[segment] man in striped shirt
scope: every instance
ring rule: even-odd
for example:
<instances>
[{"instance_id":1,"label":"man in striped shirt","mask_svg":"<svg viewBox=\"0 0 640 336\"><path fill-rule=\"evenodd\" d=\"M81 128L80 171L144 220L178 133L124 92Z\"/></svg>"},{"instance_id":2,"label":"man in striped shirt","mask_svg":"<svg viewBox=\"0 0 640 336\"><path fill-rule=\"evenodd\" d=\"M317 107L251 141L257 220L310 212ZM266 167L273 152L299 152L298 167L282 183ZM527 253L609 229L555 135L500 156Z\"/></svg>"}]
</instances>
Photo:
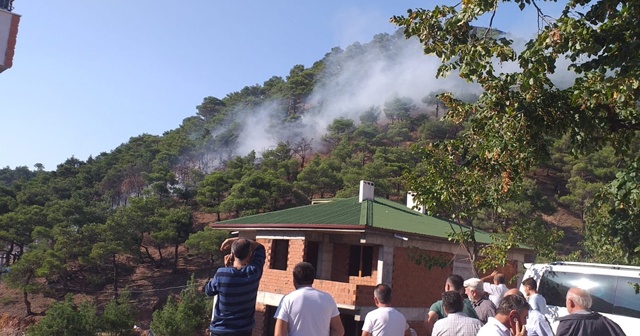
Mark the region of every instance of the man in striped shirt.
<instances>
[{"instance_id":1,"label":"man in striped shirt","mask_svg":"<svg viewBox=\"0 0 640 336\"><path fill-rule=\"evenodd\" d=\"M262 275L266 256L265 249L263 245L252 240L241 238L231 238L224 241L220 249L223 251L231 247L231 254L225 257L225 267L220 267L212 279L204 287L205 293L210 296L218 295L214 310L214 316L210 326L211 336L250 336L255 324L255 307L259 283Z\"/></svg>"}]
</instances>

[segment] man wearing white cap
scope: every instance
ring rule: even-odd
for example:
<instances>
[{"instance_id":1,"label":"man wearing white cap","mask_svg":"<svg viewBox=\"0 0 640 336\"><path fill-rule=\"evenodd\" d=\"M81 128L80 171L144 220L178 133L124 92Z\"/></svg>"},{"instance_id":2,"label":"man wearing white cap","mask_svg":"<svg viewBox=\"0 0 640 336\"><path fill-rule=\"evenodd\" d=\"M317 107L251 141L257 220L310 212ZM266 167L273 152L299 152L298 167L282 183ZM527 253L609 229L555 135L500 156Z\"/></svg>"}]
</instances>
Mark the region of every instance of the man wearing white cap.
<instances>
[{"instance_id":1,"label":"man wearing white cap","mask_svg":"<svg viewBox=\"0 0 640 336\"><path fill-rule=\"evenodd\" d=\"M465 293L471 301L472 305L474 308L478 317L483 324L487 323L488 317L494 317L496 312L496 308L495 304L491 301L485 298L485 294L483 288L483 283L481 279L475 278L471 278L464 281Z\"/></svg>"}]
</instances>

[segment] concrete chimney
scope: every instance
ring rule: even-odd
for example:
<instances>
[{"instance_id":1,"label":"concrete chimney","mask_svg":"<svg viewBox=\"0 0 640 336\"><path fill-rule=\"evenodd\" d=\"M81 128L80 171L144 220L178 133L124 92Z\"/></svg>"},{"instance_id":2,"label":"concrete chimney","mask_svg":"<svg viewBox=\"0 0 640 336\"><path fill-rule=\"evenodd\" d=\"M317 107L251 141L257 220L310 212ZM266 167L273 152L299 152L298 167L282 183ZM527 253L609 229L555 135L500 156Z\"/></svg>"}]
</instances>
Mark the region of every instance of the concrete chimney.
<instances>
[{"instance_id":1,"label":"concrete chimney","mask_svg":"<svg viewBox=\"0 0 640 336\"><path fill-rule=\"evenodd\" d=\"M423 214L426 214L426 210L424 206L422 205L418 205L417 203L416 196L417 194L411 191L407 191L407 207Z\"/></svg>"},{"instance_id":2,"label":"concrete chimney","mask_svg":"<svg viewBox=\"0 0 640 336\"><path fill-rule=\"evenodd\" d=\"M374 200L374 184L373 182L361 180L360 182L359 197L359 202L363 202L365 200Z\"/></svg>"}]
</instances>

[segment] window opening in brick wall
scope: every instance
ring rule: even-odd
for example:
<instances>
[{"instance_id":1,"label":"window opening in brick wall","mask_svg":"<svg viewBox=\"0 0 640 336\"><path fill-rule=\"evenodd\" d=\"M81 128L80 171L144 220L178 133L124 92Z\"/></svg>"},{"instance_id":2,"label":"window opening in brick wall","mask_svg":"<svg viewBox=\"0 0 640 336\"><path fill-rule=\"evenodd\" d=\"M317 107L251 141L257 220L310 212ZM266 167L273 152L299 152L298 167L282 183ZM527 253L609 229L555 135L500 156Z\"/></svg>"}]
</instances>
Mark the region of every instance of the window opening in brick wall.
<instances>
[{"instance_id":1,"label":"window opening in brick wall","mask_svg":"<svg viewBox=\"0 0 640 336\"><path fill-rule=\"evenodd\" d=\"M318 242L308 241L306 241L305 244L304 259L303 261L307 262L313 265L317 273L318 271L319 248L319 246L320 246Z\"/></svg>"},{"instance_id":2,"label":"window opening in brick wall","mask_svg":"<svg viewBox=\"0 0 640 336\"><path fill-rule=\"evenodd\" d=\"M350 245L349 262L349 276L359 276L357 277L372 276L373 254L373 246L357 245Z\"/></svg>"},{"instance_id":3,"label":"window opening in brick wall","mask_svg":"<svg viewBox=\"0 0 640 336\"><path fill-rule=\"evenodd\" d=\"M271 248L270 268L280 270L286 270L287 268L289 242L289 240L282 240L273 240Z\"/></svg>"}]
</instances>

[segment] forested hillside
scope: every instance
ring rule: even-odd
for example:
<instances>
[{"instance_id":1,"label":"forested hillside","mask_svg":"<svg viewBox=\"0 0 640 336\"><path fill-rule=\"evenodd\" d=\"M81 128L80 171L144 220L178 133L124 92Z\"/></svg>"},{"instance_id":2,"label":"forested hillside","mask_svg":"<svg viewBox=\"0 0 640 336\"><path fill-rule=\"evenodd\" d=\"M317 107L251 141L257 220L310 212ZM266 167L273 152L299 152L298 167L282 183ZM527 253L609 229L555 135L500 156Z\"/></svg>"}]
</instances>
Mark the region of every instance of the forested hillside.
<instances>
[{"instance_id":1,"label":"forested hillside","mask_svg":"<svg viewBox=\"0 0 640 336\"><path fill-rule=\"evenodd\" d=\"M312 198L347 197L357 195L358 182L363 179L374 182L376 195L404 203L411 178L437 176L433 163L423 150L447 140L455 140L470 129L466 122L442 118L448 110L438 94L452 91L461 102L477 102L482 88L459 79L433 79L438 64L422 55L422 46L414 39L407 40L400 34L379 34L366 44L355 43L344 49L335 48L311 66L294 65L286 77L275 76L222 97L203 97L192 117L184 119L180 126L161 135L139 134L110 152L87 158L71 157L51 171L41 166L0 169L0 255L10 271L1 275L2 285L22 293L27 315L35 314L28 302L34 293L61 301L67 293L121 292L137 267L151 267L179 274L182 259L197 253L206 267L219 258L214 252L224 235L203 229L206 219L218 220L309 204ZM551 149L544 163L528 171L523 181L499 203L481 207L474 218L474 226L510 237L537 249L540 260L565 258L623 262L623 256L594 247L593 242L582 243L584 223L589 207L598 192L639 155L640 140L636 135L630 143L632 156L617 154L610 145L587 155L575 154L567 136L545 138Z\"/></svg>"}]
</instances>

